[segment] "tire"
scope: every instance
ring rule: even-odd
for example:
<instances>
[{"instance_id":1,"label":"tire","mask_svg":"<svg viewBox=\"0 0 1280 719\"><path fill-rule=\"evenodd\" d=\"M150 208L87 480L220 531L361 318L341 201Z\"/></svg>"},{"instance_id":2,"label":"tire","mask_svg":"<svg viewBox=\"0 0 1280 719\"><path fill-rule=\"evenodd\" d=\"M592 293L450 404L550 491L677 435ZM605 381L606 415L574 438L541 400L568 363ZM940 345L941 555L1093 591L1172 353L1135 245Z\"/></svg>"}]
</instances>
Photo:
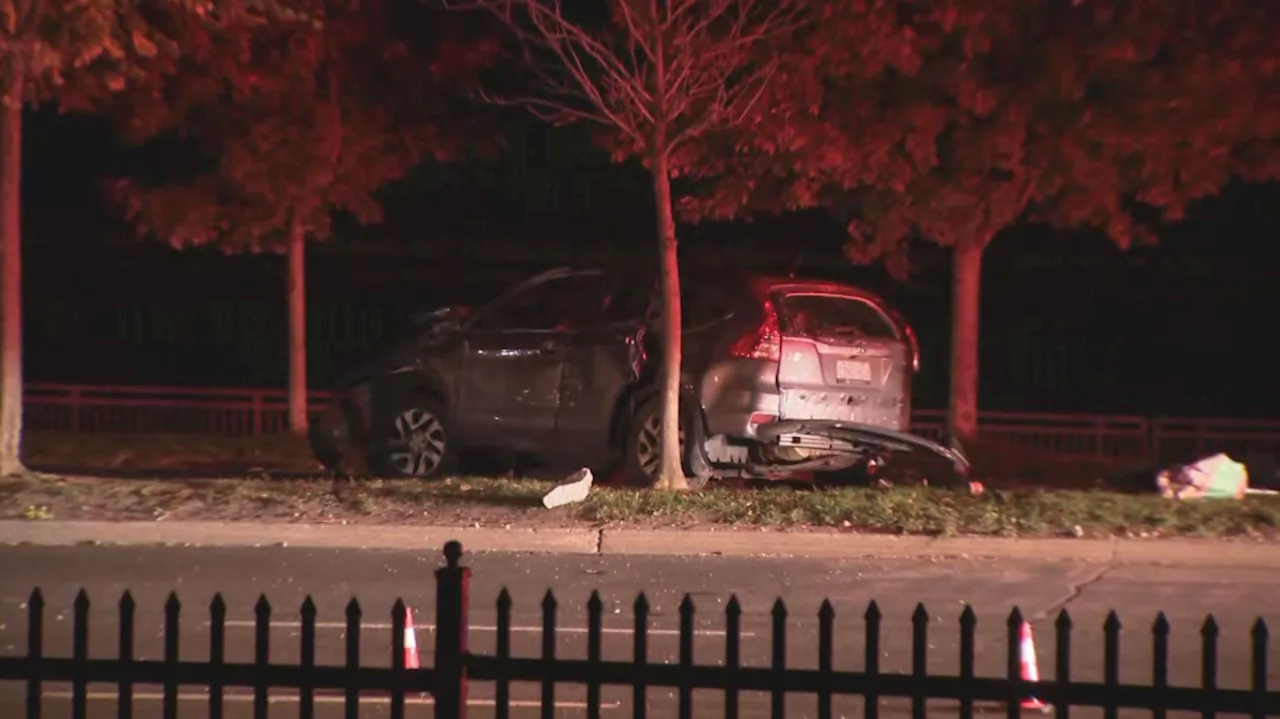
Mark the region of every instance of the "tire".
<instances>
[{"instance_id":1,"label":"tire","mask_svg":"<svg viewBox=\"0 0 1280 719\"><path fill-rule=\"evenodd\" d=\"M453 465L455 449L447 416L438 403L424 398L407 398L403 401L391 403L375 418L371 463L381 475L391 477L425 479L439 478L450 471Z\"/></svg>"},{"instance_id":2,"label":"tire","mask_svg":"<svg viewBox=\"0 0 1280 719\"><path fill-rule=\"evenodd\" d=\"M661 424L661 397L653 397L642 404L629 424L624 447L624 463L628 482L637 486L650 487L654 485L660 460ZM695 491L705 488L709 478L692 476L685 464L683 456L685 448L685 423L682 411L680 429L681 463L690 489Z\"/></svg>"}]
</instances>

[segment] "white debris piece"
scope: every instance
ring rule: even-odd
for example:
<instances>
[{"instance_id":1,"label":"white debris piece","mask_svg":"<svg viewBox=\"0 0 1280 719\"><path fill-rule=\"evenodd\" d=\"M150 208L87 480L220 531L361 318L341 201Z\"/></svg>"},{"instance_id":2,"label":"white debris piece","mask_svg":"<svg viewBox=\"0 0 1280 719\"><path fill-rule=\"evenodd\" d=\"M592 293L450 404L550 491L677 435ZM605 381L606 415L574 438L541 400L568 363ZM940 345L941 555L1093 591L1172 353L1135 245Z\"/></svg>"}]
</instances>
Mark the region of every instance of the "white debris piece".
<instances>
[{"instance_id":1,"label":"white debris piece","mask_svg":"<svg viewBox=\"0 0 1280 719\"><path fill-rule=\"evenodd\" d=\"M1227 455L1220 453L1185 466L1175 466L1161 472L1157 477L1157 486L1163 496L1181 500L1207 498L1243 498L1248 488L1248 472L1244 465L1235 461Z\"/></svg>"},{"instance_id":2,"label":"white debris piece","mask_svg":"<svg viewBox=\"0 0 1280 719\"><path fill-rule=\"evenodd\" d=\"M565 480L550 490L543 498L543 503L546 508L553 508L585 500L592 486L593 476L589 468L583 468L570 475Z\"/></svg>"}]
</instances>

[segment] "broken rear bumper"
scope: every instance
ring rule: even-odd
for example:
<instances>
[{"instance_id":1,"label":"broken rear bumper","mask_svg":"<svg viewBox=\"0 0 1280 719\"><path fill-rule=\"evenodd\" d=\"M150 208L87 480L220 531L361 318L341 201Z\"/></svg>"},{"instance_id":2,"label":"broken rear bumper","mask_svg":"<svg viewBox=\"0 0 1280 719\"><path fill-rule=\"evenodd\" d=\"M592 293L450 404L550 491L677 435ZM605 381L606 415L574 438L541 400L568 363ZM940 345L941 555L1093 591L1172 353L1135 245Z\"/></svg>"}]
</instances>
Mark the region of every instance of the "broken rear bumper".
<instances>
[{"instance_id":1,"label":"broken rear bumper","mask_svg":"<svg viewBox=\"0 0 1280 719\"><path fill-rule=\"evenodd\" d=\"M788 420L769 423L757 427L757 437L761 442L790 446L828 450L832 452L864 456L903 454L903 453L932 455L947 460L961 478L967 478L971 464L957 441L952 440L947 447L917 435L868 425L822 420Z\"/></svg>"}]
</instances>

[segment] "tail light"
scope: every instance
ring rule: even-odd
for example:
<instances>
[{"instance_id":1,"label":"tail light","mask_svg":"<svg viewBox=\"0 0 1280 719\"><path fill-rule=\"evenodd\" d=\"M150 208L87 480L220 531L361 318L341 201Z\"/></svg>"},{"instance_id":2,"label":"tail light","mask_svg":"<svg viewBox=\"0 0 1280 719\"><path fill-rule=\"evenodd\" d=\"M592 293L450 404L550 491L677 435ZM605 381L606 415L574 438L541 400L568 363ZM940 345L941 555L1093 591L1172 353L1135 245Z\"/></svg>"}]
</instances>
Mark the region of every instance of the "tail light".
<instances>
[{"instance_id":1,"label":"tail light","mask_svg":"<svg viewBox=\"0 0 1280 719\"><path fill-rule=\"evenodd\" d=\"M820 357L816 346L812 341L792 338L785 338L781 345L781 360L778 376L778 382L783 385L794 384L824 385L824 377Z\"/></svg>"},{"instance_id":2,"label":"tail light","mask_svg":"<svg viewBox=\"0 0 1280 719\"><path fill-rule=\"evenodd\" d=\"M918 373L920 368L920 351L917 337L912 327L898 311L891 309L889 311L893 319L901 329L904 337L908 345L908 350L910 354L911 367L913 373Z\"/></svg>"},{"instance_id":3,"label":"tail light","mask_svg":"<svg viewBox=\"0 0 1280 719\"><path fill-rule=\"evenodd\" d=\"M739 358L761 359L778 361L781 356L781 337L777 315L771 303L767 301L764 306L764 319L759 327L740 338L732 347L730 351L731 356Z\"/></svg>"}]
</instances>

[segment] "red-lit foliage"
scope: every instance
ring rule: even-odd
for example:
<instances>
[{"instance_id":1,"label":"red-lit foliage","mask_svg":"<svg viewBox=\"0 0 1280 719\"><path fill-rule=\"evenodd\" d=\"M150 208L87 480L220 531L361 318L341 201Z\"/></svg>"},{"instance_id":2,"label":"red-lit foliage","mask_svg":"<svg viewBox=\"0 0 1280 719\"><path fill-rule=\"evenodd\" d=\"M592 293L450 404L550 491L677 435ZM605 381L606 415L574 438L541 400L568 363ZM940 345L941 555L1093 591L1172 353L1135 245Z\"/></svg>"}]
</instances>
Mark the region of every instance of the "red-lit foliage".
<instances>
[{"instance_id":1,"label":"red-lit foliage","mask_svg":"<svg viewBox=\"0 0 1280 719\"><path fill-rule=\"evenodd\" d=\"M682 208L692 218L739 216L753 212L826 206L849 223L848 255L855 261L887 259L900 268L911 236L957 248L952 361L952 429L970 437L976 429L978 276L983 250L1000 230L1025 217L1046 221L1060 227L1098 227L1123 247L1155 236L1133 217L1135 208L1146 204L1168 220L1180 219L1188 203L1215 193L1234 175L1254 180L1280 176L1280 14L1268 3L1239 0L1205 3L1192 0L1052 0L1046 3L992 0L885 1L868 3L820 2L822 20L795 37L783 82L774 83L748 125L689 151L685 165L714 183Z\"/></svg>"},{"instance_id":2,"label":"red-lit foliage","mask_svg":"<svg viewBox=\"0 0 1280 719\"><path fill-rule=\"evenodd\" d=\"M472 140L470 123L458 121L457 105L465 85L495 55L497 44L449 36L454 18L410 0L316 0L308 21L255 29L251 36L220 35L201 48L213 61L185 66L134 93L121 106L126 132L141 139L168 131L195 139L211 162L208 171L155 187L127 179L114 182L112 190L141 234L158 237L176 247L211 244L228 251L286 251L289 259L290 426L305 432L307 420L304 242L329 240L334 211L347 211L363 224L380 220L383 211L375 192L425 161L447 161Z\"/></svg>"},{"instance_id":3,"label":"red-lit foliage","mask_svg":"<svg viewBox=\"0 0 1280 719\"><path fill-rule=\"evenodd\" d=\"M311 240L328 240L332 212L347 211L363 222L379 221L382 212L374 192L424 161L450 159L472 139L470 123L458 120L457 103L465 83L492 57L495 47L481 43L460 43L447 37L448 15L419 8L413 0L316 0L315 21L258 30L251 38L221 37L204 50L218 61L186 67L156 87L131 94L119 108L126 134L142 140L169 131L196 139L211 162L209 171L158 187L123 179L112 188L141 233L181 246L213 244L230 251L283 250L290 231L299 230Z\"/></svg>"},{"instance_id":4,"label":"red-lit foliage","mask_svg":"<svg viewBox=\"0 0 1280 719\"><path fill-rule=\"evenodd\" d=\"M0 244L3 248L0 270L3 340L0 347L0 476L21 472L22 398L23 394L21 280L21 162L23 107L27 103L52 102L67 110L93 110L127 88L145 84L183 64L200 63L210 59L199 51L205 38L227 34L240 34L281 22L307 21L307 11L284 0L143 0L125 3L114 0L0 0Z\"/></svg>"}]
</instances>

